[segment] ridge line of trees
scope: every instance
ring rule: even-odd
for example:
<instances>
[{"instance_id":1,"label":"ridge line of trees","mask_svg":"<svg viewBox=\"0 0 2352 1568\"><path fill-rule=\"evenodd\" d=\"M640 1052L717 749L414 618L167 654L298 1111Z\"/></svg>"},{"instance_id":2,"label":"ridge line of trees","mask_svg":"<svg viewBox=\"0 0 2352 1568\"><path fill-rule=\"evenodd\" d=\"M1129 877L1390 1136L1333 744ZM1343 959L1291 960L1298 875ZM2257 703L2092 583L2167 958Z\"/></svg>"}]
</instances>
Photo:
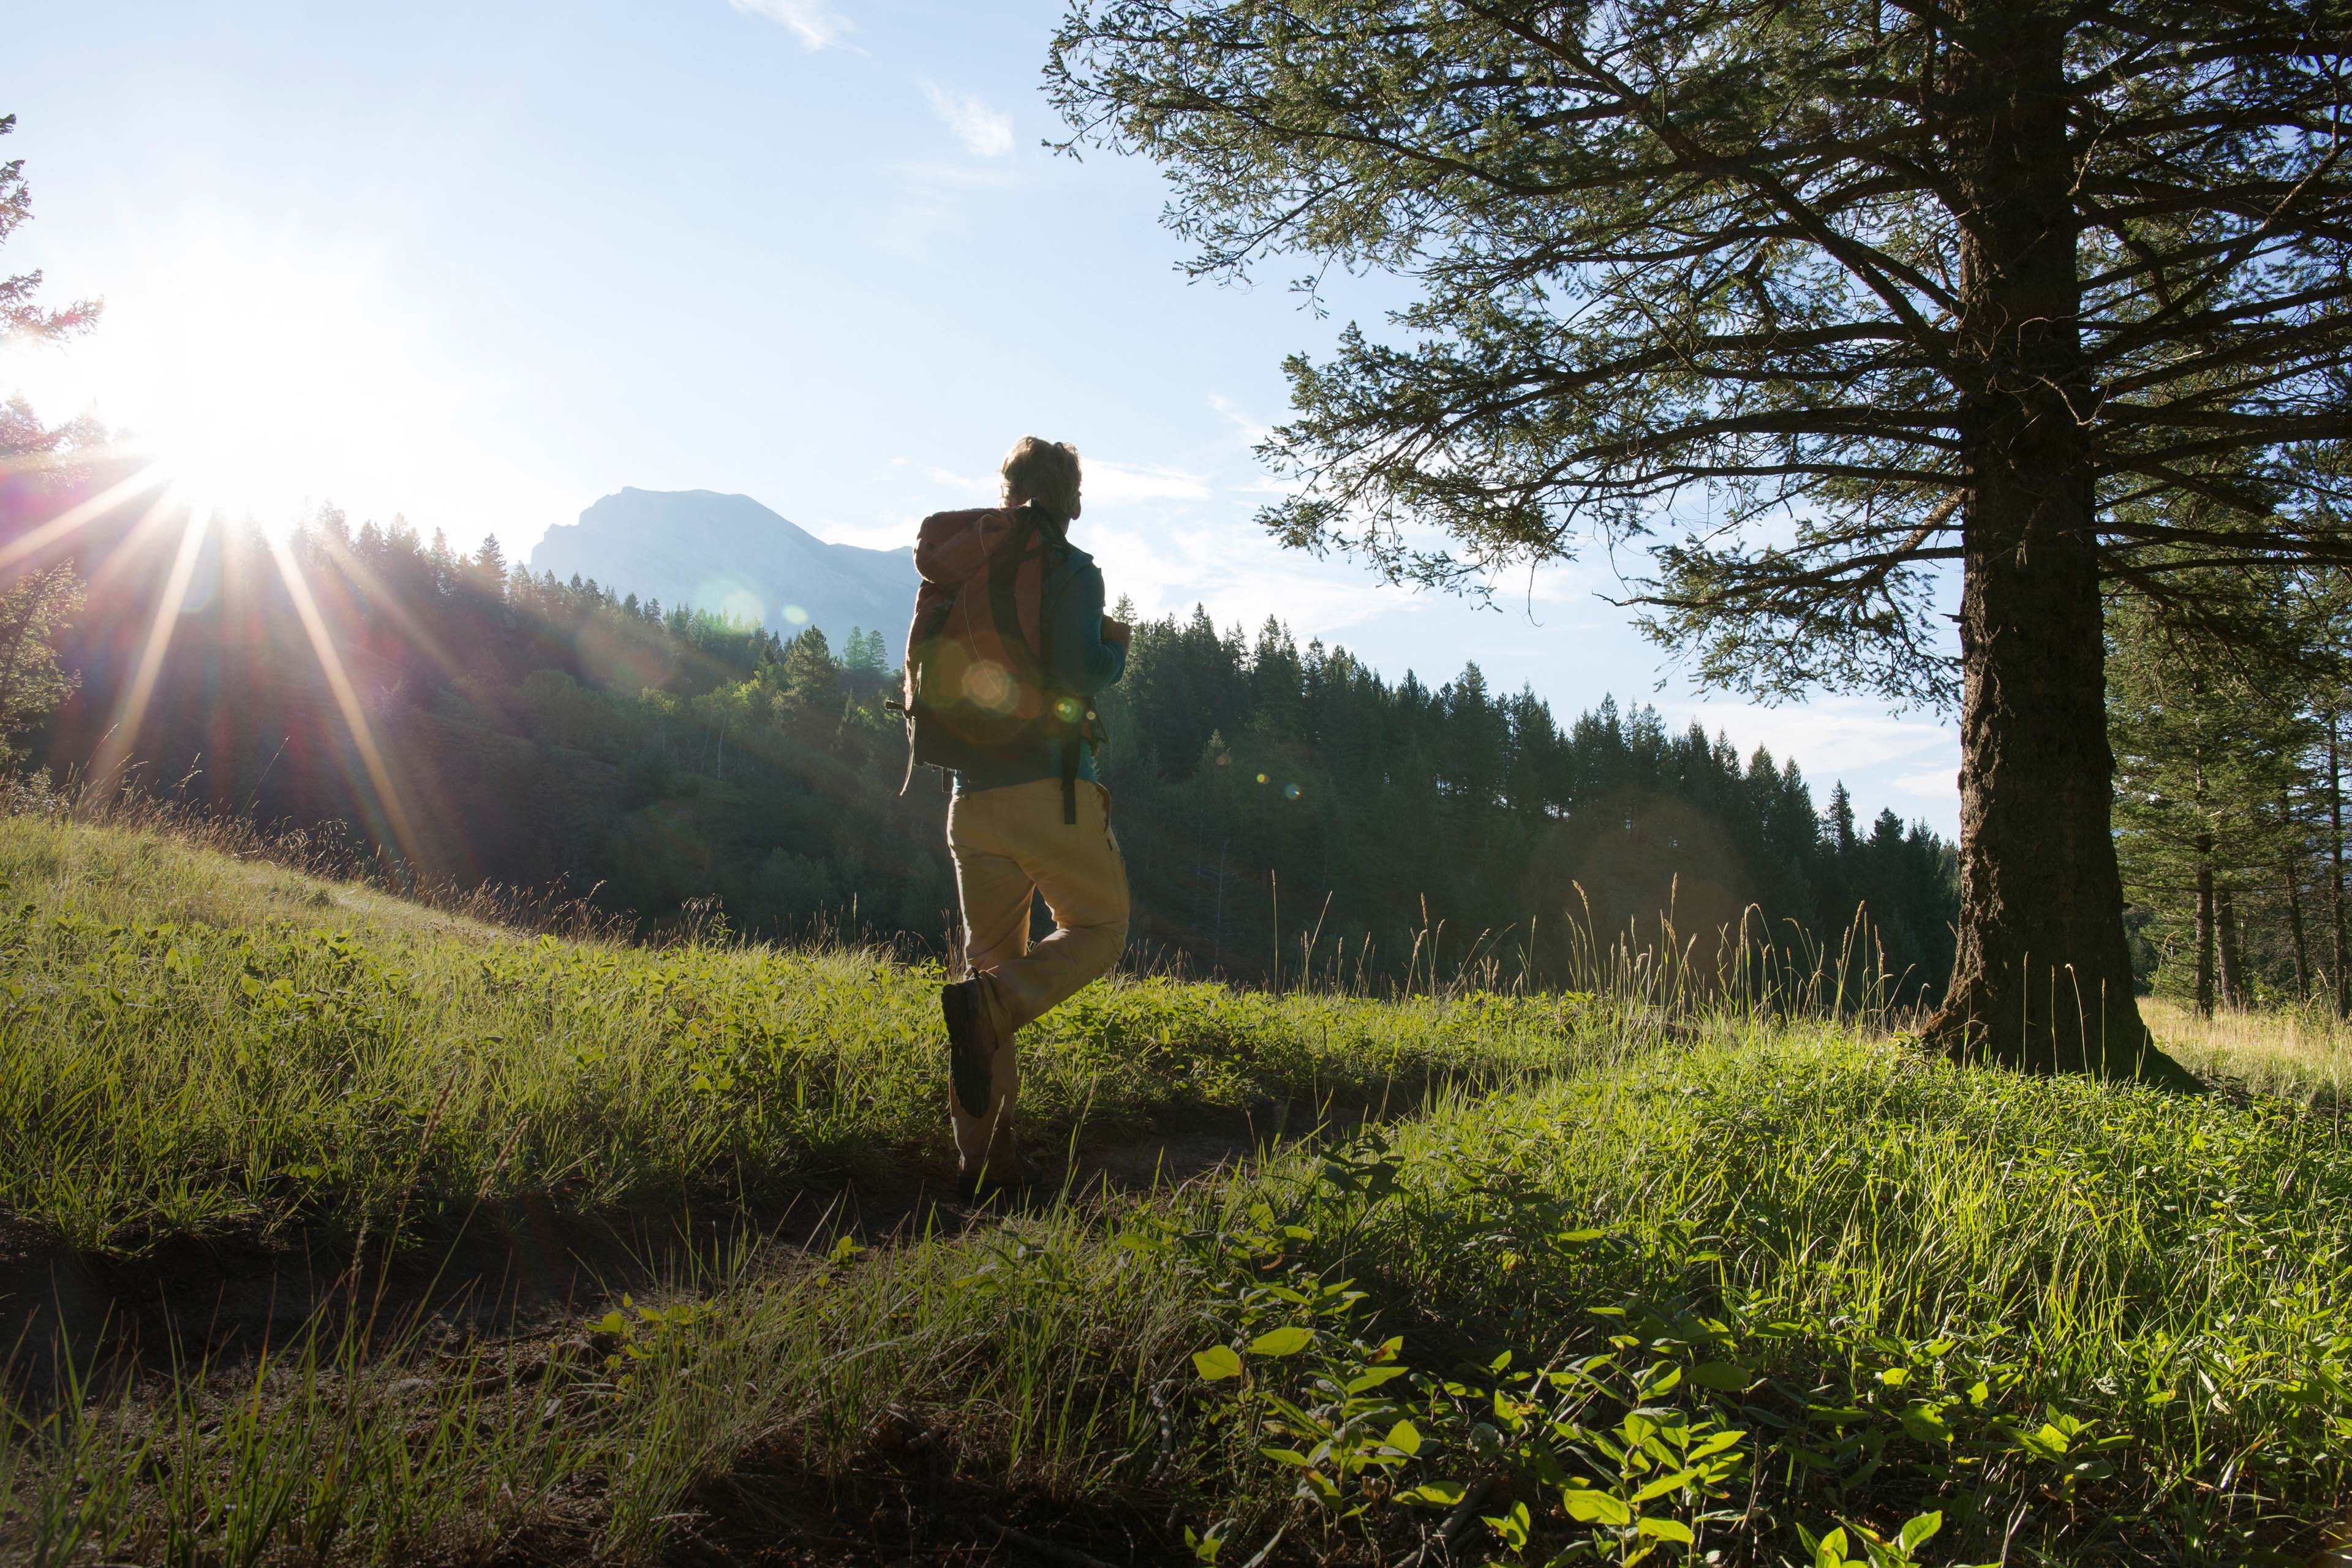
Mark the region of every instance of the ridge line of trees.
<instances>
[{"instance_id":1,"label":"ridge line of trees","mask_svg":"<svg viewBox=\"0 0 2352 1568\"><path fill-rule=\"evenodd\" d=\"M903 731L881 703L895 683L882 632L857 630L838 649L814 626L794 635L509 566L494 540L467 556L399 521L357 526L330 509L278 546L218 528L204 542L154 693L129 752L212 805L291 827L339 820L419 877L567 886L653 920L717 896L740 931L783 935L821 922L940 944L951 926L954 896L939 828L941 797L920 779L902 799ZM1955 891L1950 846L1888 812L1863 825L1841 785L1820 810L1799 767L1609 700L1563 727L1532 690L1496 694L1475 663L1433 689L1411 672L1391 683L1349 654L1268 622L1253 639L1195 611L1139 625L1128 677L1104 704L1115 739L1101 761L1136 886L1138 949L1248 979L1298 971L1306 932L1322 927L1318 957L1375 982L1400 976L1442 925L1452 958L1488 932L1513 976L1561 984L1570 973L1570 923L1654 941L1664 911L1685 937L1754 918L1831 942L1866 904L1888 968L1912 997L1932 996L1949 969ZM84 679L35 739L36 760L60 771L85 764L117 722L176 540L109 573L62 651ZM383 809L278 574L280 557L300 572L330 629L404 810Z\"/></svg>"}]
</instances>

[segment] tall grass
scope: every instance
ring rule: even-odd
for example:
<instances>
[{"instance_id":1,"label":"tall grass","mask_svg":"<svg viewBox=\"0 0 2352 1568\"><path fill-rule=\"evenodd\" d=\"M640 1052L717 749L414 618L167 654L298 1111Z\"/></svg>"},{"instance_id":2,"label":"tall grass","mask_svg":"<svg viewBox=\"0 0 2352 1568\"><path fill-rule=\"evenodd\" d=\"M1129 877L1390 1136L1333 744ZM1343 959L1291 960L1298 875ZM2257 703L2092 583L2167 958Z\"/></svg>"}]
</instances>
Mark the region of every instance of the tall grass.
<instances>
[{"instance_id":1,"label":"tall grass","mask_svg":"<svg viewBox=\"0 0 2352 1568\"><path fill-rule=\"evenodd\" d=\"M2265 1093L2292 1096L2334 1107L2341 1104L2352 1078L2352 1024L2335 1016L2323 1003L2264 1010L2220 1010L2208 1018L2168 998L2147 997L2140 1001L2141 1013L2162 1045L2195 1071Z\"/></svg>"},{"instance_id":2,"label":"tall grass","mask_svg":"<svg viewBox=\"0 0 2352 1568\"><path fill-rule=\"evenodd\" d=\"M2297 1562L2351 1500L2352 1149L2294 1108L1954 1067L1843 1035L1758 1026L1692 1052L1631 1059L1571 1081L1450 1099L1429 1114L1170 1194L1045 1211L893 1247L712 1259L672 1291L589 1309L568 1332L451 1350L415 1336L376 1361L330 1335L272 1359L17 1416L0 1449L1 1546L48 1562L72 1549L176 1562L605 1555L622 1561L772 1544L824 1555L831 1517L887 1519L909 1555L990 1543L994 1516L1089 1554L1182 1555L1185 1530L1236 1563L1393 1559L1458 1514L1457 1556L1622 1560L1642 1543L1674 1560L1764 1563L1810 1557L1799 1530L1896 1535L1906 1521L1938 1515L1935 1562ZM1706 1465L1660 1468L1643 1454L1683 1455L1731 1433Z\"/></svg>"},{"instance_id":3,"label":"tall grass","mask_svg":"<svg viewBox=\"0 0 2352 1568\"><path fill-rule=\"evenodd\" d=\"M815 1176L944 1169L949 1157L935 968L898 964L868 949L792 950L693 940L657 949L536 936L124 829L19 816L0 819L0 872L15 905L0 911L0 1205L77 1249L134 1249L165 1237L323 1222L350 1233L400 1215L423 1221L525 1197L576 1212L692 1195L753 1200ZM1140 978L1090 990L1031 1032L1023 1116L1043 1148L1121 1138L1173 1118L1346 1100L1402 1107L1450 1079L1490 1083L1570 1066L1614 1047L1592 1004L1576 998L1425 997L1401 1007L1323 994L1271 994Z\"/></svg>"},{"instance_id":4,"label":"tall grass","mask_svg":"<svg viewBox=\"0 0 2352 1568\"><path fill-rule=\"evenodd\" d=\"M1644 953L1633 932L1589 946L1583 990L1547 996L1511 983L1489 938L1390 1001L1303 958L1280 995L1150 975L1088 990L1038 1032L1024 1107L1053 1136L1109 1142L1273 1101L1380 1103L1414 1113L1305 1139L1175 1191L1085 1194L951 1233L705 1251L659 1290L594 1305L554 1328L478 1334L425 1320L372 1333L368 1276L307 1332L232 1363L190 1341L182 1364L141 1382L82 1362L43 1400L0 1394L0 1557L39 1563L472 1562L876 1552L879 1518L909 1557L989 1547L1005 1518L1063 1553L1257 1564L1391 1561L1423 1551L1524 1561L1811 1562L1829 1529L1885 1562L2300 1562L2352 1500L2352 1155L2334 1114L2342 1037L2311 1024L2150 1016L2163 1037L2244 1091L2200 1098L1949 1065L1892 1044L1894 987L1863 932L1833 951L1671 940ZM529 931L163 836L31 814L0 820L0 1205L72 1247L131 1250L170 1235L404 1225L520 1197L581 1210L671 1194L742 1204L813 1174L945 1164L933 973L868 950L778 951L686 933L659 950Z\"/></svg>"}]
</instances>

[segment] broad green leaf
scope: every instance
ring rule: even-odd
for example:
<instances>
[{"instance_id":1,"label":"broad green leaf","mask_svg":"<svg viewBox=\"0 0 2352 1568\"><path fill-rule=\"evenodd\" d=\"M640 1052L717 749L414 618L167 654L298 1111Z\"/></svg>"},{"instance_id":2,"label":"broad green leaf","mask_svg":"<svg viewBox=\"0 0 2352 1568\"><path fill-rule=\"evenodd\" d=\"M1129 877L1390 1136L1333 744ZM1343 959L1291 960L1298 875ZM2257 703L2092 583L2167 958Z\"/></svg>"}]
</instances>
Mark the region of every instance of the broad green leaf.
<instances>
[{"instance_id":1,"label":"broad green leaf","mask_svg":"<svg viewBox=\"0 0 2352 1568\"><path fill-rule=\"evenodd\" d=\"M1527 1542L1530 1522L1529 1512L1525 1502L1517 1502L1502 1516L1482 1516L1482 1521L1498 1533L1514 1552L1522 1549Z\"/></svg>"},{"instance_id":2,"label":"broad green leaf","mask_svg":"<svg viewBox=\"0 0 2352 1568\"><path fill-rule=\"evenodd\" d=\"M1687 1545L1693 1543L1693 1534L1686 1525L1670 1519L1644 1517L1638 1521L1637 1528L1642 1534L1661 1540Z\"/></svg>"},{"instance_id":3,"label":"broad green leaf","mask_svg":"<svg viewBox=\"0 0 2352 1568\"><path fill-rule=\"evenodd\" d=\"M1302 1327L1289 1326L1272 1331L1257 1338L1249 1347L1252 1353L1274 1357L1282 1357L1294 1354L1307 1347L1314 1339L1314 1331Z\"/></svg>"},{"instance_id":4,"label":"broad green leaf","mask_svg":"<svg viewBox=\"0 0 2352 1568\"><path fill-rule=\"evenodd\" d=\"M1816 1568L1846 1568L1845 1550L1846 1539L1844 1531L1841 1528L1832 1530L1821 1538L1816 1548Z\"/></svg>"},{"instance_id":5,"label":"broad green leaf","mask_svg":"<svg viewBox=\"0 0 2352 1568\"><path fill-rule=\"evenodd\" d=\"M1899 1535L1900 1545L1906 1553L1916 1553L1918 1547L1937 1532L1942 1522L1942 1514L1938 1511L1932 1511L1913 1517L1903 1526Z\"/></svg>"},{"instance_id":6,"label":"broad green leaf","mask_svg":"<svg viewBox=\"0 0 2352 1568\"><path fill-rule=\"evenodd\" d=\"M1220 1345L1193 1354L1192 1360L1202 1380L1213 1382L1238 1376L1244 1368L1240 1356L1229 1347Z\"/></svg>"},{"instance_id":7,"label":"broad green leaf","mask_svg":"<svg viewBox=\"0 0 2352 1568\"><path fill-rule=\"evenodd\" d=\"M1748 1368L1733 1363L1706 1363L1695 1365L1686 1373L1688 1381L1699 1386L1724 1392L1738 1392L1746 1387L1751 1377Z\"/></svg>"},{"instance_id":8,"label":"broad green leaf","mask_svg":"<svg viewBox=\"0 0 2352 1568\"><path fill-rule=\"evenodd\" d=\"M1681 1488L1700 1473L1695 1469L1684 1469L1651 1482L1633 1494L1631 1500L1637 1505Z\"/></svg>"},{"instance_id":9,"label":"broad green leaf","mask_svg":"<svg viewBox=\"0 0 2352 1568\"><path fill-rule=\"evenodd\" d=\"M1266 1447L1258 1449L1262 1456L1280 1463L1302 1468L1310 1468L1311 1462L1304 1453L1295 1449Z\"/></svg>"},{"instance_id":10,"label":"broad green leaf","mask_svg":"<svg viewBox=\"0 0 2352 1568\"><path fill-rule=\"evenodd\" d=\"M1563 1491L1563 1505L1571 1518L1580 1522L1622 1527L1633 1521L1632 1510L1625 1501L1610 1493L1588 1488L1570 1487Z\"/></svg>"},{"instance_id":11,"label":"broad green leaf","mask_svg":"<svg viewBox=\"0 0 2352 1568\"><path fill-rule=\"evenodd\" d=\"M1693 1461L1703 1459L1734 1447L1748 1435L1745 1430L1729 1429L1713 1433L1690 1449L1685 1458Z\"/></svg>"},{"instance_id":12,"label":"broad green leaf","mask_svg":"<svg viewBox=\"0 0 2352 1568\"><path fill-rule=\"evenodd\" d=\"M1921 1404L1911 1405L1900 1413L1899 1418L1906 1431L1916 1439L1924 1442L1949 1442L1952 1435L1949 1427L1939 1411L1933 1406Z\"/></svg>"},{"instance_id":13,"label":"broad green leaf","mask_svg":"<svg viewBox=\"0 0 2352 1568\"><path fill-rule=\"evenodd\" d=\"M1406 1369L1400 1367L1375 1367L1349 1381L1345 1385L1345 1392L1351 1394L1363 1393L1405 1374Z\"/></svg>"},{"instance_id":14,"label":"broad green leaf","mask_svg":"<svg viewBox=\"0 0 2352 1568\"><path fill-rule=\"evenodd\" d=\"M1398 1494L1401 1500L1445 1507L1450 1507L1459 1502L1463 1493L1462 1486L1443 1482L1429 1482Z\"/></svg>"},{"instance_id":15,"label":"broad green leaf","mask_svg":"<svg viewBox=\"0 0 2352 1568\"><path fill-rule=\"evenodd\" d=\"M1409 1456L1417 1454L1422 1445L1423 1439L1416 1426L1409 1420L1400 1419L1391 1429L1384 1439L1385 1445Z\"/></svg>"}]
</instances>

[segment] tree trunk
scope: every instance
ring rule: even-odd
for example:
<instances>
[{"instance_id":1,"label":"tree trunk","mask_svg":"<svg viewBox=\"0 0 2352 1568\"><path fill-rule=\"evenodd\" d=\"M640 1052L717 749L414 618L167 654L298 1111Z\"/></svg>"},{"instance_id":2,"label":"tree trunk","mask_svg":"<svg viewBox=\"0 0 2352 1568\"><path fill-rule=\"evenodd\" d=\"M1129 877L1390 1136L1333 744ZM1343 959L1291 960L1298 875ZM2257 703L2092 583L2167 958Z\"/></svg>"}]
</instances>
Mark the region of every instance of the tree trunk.
<instances>
[{"instance_id":1,"label":"tree trunk","mask_svg":"<svg viewBox=\"0 0 2352 1568\"><path fill-rule=\"evenodd\" d=\"M2307 1002L2312 991L2307 936L2294 862L2290 860L2282 866L2281 870L2287 896L2287 905L2295 965L2297 1001Z\"/></svg>"},{"instance_id":2,"label":"tree trunk","mask_svg":"<svg viewBox=\"0 0 2352 1568\"><path fill-rule=\"evenodd\" d=\"M1942 132L1960 214L1960 310L1956 336L1963 491L1961 881L1958 955L1948 1002L1927 1026L1927 1038L1957 1056L2040 1070L2075 1069L2195 1082L2154 1047L2136 1005L2110 818L2113 763L2105 719L2103 603L2095 549L2094 478L2081 425L2094 401L2080 344L2076 210L2064 109L2063 22L2021 0L1975 0L1959 7L1944 88L1955 108Z\"/></svg>"},{"instance_id":3,"label":"tree trunk","mask_svg":"<svg viewBox=\"0 0 2352 1568\"><path fill-rule=\"evenodd\" d=\"M2244 971L2238 923L2235 917L2233 889L2221 889L2216 896L2216 921L2220 970L2220 996L2223 1007L2242 1011L2250 1002L2249 988Z\"/></svg>"},{"instance_id":4,"label":"tree trunk","mask_svg":"<svg viewBox=\"0 0 2352 1568\"><path fill-rule=\"evenodd\" d=\"M2328 722L2328 751L2331 837L2331 879L2330 910L2333 931L2332 959L2336 1012L2339 1017L2352 1016L2352 975L2347 974L2347 929L2345 901L2344 838L2341 764L2341 714L2331 711Z\"/></svg>"},{"instance_id":5,"label":"tree trunk","mask_svg":"<svg viewBox=\"0 0 2352 1568\"><path fill-rule=\"evenodd\" d=\"M2195 1005L2200 1016L2210 1019L2215 1012L2215 906L2214 883L2210 863L2211 836L2200 834L2197 840L2197 900L2195 915L2197 954Z\"/></svg>"}]
</instances>

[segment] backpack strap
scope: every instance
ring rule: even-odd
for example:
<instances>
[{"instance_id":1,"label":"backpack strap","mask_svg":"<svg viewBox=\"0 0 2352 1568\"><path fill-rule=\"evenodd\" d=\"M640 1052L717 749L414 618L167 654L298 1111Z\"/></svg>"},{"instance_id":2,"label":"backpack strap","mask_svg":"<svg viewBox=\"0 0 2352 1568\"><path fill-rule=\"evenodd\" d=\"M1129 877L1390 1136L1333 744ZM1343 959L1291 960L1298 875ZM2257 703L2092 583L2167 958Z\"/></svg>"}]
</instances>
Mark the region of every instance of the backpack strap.
<instances>
[{"instance_id":1,"label":"backpack strap","mask_svg":"<svg viewBox=\"0 0 2352 1568\"><path fill-rule=\"evenodd\" d=\"M1040 633L1038 657L1043 693L1051 714L1058 699L1049 685L1054 668L1052 658L1052 635L1053 615L1049 591L1053 567L1067 561L1066 520L1060 520L1061 530L1034 525L1041 541L1039 627ZM1063 819L1066 826L1076 826L1076 784L1080 741L1078 731L1065 724L1058 756L1063 804Z\"/></svg>"}]
</instances>

